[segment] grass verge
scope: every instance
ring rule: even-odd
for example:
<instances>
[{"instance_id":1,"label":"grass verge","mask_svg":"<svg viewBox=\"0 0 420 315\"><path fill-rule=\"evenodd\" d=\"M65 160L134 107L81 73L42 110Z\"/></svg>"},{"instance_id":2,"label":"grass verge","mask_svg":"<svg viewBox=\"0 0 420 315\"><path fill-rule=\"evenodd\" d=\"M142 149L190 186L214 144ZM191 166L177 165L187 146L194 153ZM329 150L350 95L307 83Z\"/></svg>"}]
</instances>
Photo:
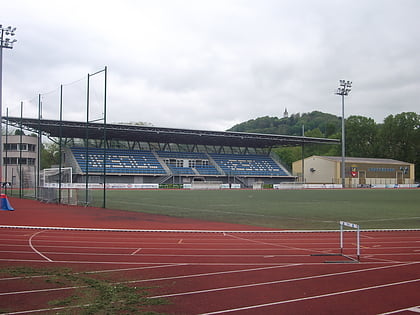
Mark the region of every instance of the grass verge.
<instances>
[{"instance_id":1,"label":"grass verge","mask_svg":"<svg viewBox=\"0 0 420 315\"><path fill-rule=\"evenodd\" d=\"M165 304L165 300L161 299L147 299L147 288L135 287L128 286L122 283L117 283L102 279L93 278L85 273L75 273L70 269L65 268L51 269L24 267L9 267L0 269L0 274L3 278L8 277L18 277L13 281L23 281L27 288L28 282L37 284L55 288L60 287L72 288L69 290L63 290L62 296L58 299L50 299L44 309L54 311L54 314L81 314L85 315L92 314L160 314L152 310L153 306Z\"/></svg>"}]
</instances>

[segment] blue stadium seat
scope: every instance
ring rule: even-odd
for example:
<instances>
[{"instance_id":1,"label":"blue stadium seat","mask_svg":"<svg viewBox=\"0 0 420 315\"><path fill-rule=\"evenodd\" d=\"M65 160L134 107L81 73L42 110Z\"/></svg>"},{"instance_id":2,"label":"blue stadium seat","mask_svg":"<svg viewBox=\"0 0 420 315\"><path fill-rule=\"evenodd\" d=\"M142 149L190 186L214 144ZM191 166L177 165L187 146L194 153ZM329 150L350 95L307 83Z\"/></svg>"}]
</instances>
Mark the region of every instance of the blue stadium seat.
<instances>
[{"instance_id":1,"label":"blue stadium seat","mask_svg":"<svg viewBox=\"0 0 420 315\"><path fill-rule=\"evenodd\" d=\"M133 150L113 149L108 149L106 153L106 173L139 174L166 174L165 170L153 154L152 152L148 151ZM73 147L71 150L82 171L92 173L103 173L104 150L99 148L88 148L88 149L81 147ZM86 157L86 153L88 153L88 160Z\"/></svg>"},{"instance_id":2,"label":"blue stadium seat","mask_svg":"<svg viewBox=\"0 0 420 315\"><path fill-rule=\"evenodd\" d=\"M248 176L288 176L284 169L279 166L270 156L264 155L259 155L255 154L251 155L241 154L243 155L235 154L214 154L209 154L213 159L227 175Z\"/></svg>"},{"instance_id":3,"label":"blue stadium seat","mask_svg":"<svg viewBox=\"0 0 420 315\"><path fill-rule=\"evenodd\" d=\"M275 162L270 156L254 154L250 155L244 154L222 154L210 153L209 155L220 168L224 171L226 175L237 176L289 176L286 171ZM152 151L138 150L108 149L106 156L106 172L115 174L148 175L163 175L167 173ZM168 159L202 160L209 165L203 165L198 163L191 167L181 167L167 163L173 175L212 175L216 176L221 175L216 166L210 164L212 162L205 153L193 152L182 152L158 151L157 153L163 160ZM86 148L80 147L74 147L70 149L83 172L89 171L89 173L103 173L103 164L104 150L96 148L88 148L88 163L86 163Z\"/></svg>"}]
</instances>

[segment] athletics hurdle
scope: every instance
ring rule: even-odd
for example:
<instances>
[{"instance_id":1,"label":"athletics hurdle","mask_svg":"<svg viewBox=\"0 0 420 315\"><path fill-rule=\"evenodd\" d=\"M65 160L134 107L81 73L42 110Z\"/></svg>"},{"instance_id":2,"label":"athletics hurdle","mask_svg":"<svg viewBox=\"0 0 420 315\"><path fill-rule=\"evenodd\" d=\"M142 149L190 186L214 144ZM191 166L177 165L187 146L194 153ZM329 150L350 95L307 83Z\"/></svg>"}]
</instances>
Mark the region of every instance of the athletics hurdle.
<instances>
[{"instance_id":1,"label":"athletics hurdle","mask_svg":"<svg viewBox=\"0 0 420 315\"><path fill-rule=\"evenodd\" d=\"M341 256L346 258L349 260L329 261L325 261L325 263L356 263L360 262L360 225L343 221L340 221L340 253L323 253L311 254L311 256ZM344 234L345 230L343 229L346 227L356 229L356 258L344 254Z\"/></svg>"}]
</instances>

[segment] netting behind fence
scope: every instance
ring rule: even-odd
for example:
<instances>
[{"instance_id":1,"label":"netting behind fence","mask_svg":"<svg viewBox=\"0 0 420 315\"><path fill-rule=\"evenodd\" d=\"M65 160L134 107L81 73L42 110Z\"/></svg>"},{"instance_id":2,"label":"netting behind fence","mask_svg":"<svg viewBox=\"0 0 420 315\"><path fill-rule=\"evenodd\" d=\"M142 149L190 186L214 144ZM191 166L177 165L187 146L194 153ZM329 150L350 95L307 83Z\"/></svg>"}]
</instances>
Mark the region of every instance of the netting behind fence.
<instances>
[{"instance_id":1,"label":"netting behind fence","mask_svg":"<svg viewBox=\"0 0 420 315\"><path fill-rule=\"evenodd\" d=\"M93 199L93 194L86 194L86 189L72 188L63 188L59 189L58 187L39 187L39 200L49 203L58 203L72 205L88 205L92 203Z\"/></svg>"}]
</instances>

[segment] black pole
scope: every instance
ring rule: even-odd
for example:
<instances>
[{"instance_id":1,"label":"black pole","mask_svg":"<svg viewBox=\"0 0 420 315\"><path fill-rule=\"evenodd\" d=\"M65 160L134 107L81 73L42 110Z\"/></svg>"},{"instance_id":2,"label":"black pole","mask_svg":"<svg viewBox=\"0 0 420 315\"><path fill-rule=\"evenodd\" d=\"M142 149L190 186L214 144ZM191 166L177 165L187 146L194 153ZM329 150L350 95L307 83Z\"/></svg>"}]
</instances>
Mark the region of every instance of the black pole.
<instances>
[{"instance_id":1,"label":"black pole","mask_svg":"<svg viewBox=\"0 0 420 315\"><path fill-rule=\"evenodd\" d=\"M86 111L86 137L85 142L86 148L85 167L86 165L85 174L86 178L85 187L85 203L86 207L88 205L89 195L88 189L89 183L89 169L88 171L89 165L88 161L89 159L89 149L88 145L89 135L89 93L90 85L89 87L90 81L90 74L88 74L87 79L87 90Z\"/></svg>"},{"instance_id":2,"label":"black pole","mask_svg":"<svg viewBox=\"0 0 420 315\"><path fill-rule=\"evenodd\" d=\"M8 118L9 116L8 111L8 107L6 110L6 118L7 116L6 124L6 128L5 141L6 147L4 151L5 151L5 160L3 164L5 167L5 187L4 185L5 194L7 194L8 173L8 167L9 163L8 158L8 153L9 149L8 142L8 127L9 123Z\"/></svg>"},{"instance_id":3,"label":"black pole","mask_svg":"<svg viewBox=\"0 0 420 315\"><path fill-rule=\"evenodd\" d=\"M305 141L304 141L305 139L303 139L302 145L302 182L304 186L305 182L305 178L304 165L304 147ZM302 125L302 134L303 138L305 137L305 132L304 125Z\"/></svg>"},{"instance_id":4,"label":"black pole","mask_svg":"<svg viewBox=\"0 0 420 315\"><path fill-rule=\"evenodd\" d=\"M35 193L36 198L39 198L40 180L41 172L40 174L41 168L41 156L42 138L41 127L42 109L41 94L39 94L38 97L38 138L37 159L37 175Z\"/></svg>"},{"instance_id":5,"label":"black pole","mask_svg":"<svg viewBox=\"0 0 420 315\"><path fill-rule=\"evenodd\" d=\"M61 204L62 196L62 190L61 192L62 186L62 137L62 111L63 89L63 85L60 85L60 105L59 112L60 117L59 134L59 176L58 181L59 179L58 196L58 203Z\"/></svg>"},{"instance_id":6,"label":"black pole","mask_svg":"<svg viewBox=\"0 0 420 315\"><path fill-rule=\"evenodd\" d=\"M103 208L106 208L106 166L107 146L107 136L106 132L107 126L107 68L105 65L104 72L104 115L103 113L104 120L103 124L104 126L104 130L103 137L104 145L103 166Z\"/></svg>"},{"instance_id":7,"label":"black pole","mask_svg":"<svg viewBox=\"0 0 420 315\"><path fill-rule=\"evenodd\" d=\"M21 103L21 110L20 129L20 133L19 156L19 164L18 162L19 168L19 198L22 198L22 190L23 186L22 179L23 179L22 172L22 143L23 125L23 100Z\"/></svg>"}]
</instances>

